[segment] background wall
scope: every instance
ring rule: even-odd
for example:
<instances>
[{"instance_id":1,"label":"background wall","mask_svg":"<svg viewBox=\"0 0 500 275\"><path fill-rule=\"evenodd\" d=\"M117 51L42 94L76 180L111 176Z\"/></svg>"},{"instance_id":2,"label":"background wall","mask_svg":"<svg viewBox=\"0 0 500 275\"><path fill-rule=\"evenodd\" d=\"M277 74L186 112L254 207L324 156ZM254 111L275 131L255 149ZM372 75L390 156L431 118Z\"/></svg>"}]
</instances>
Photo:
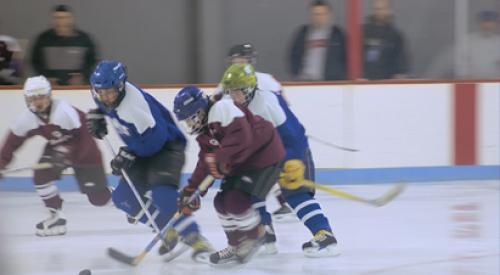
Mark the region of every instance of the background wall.
<instances>
[{"instance_id":1,"label":"background wall","mask_svg":"<svg viewBox=\"0 0 500 275\"><path fill-rule=\"evenodd\" d=\"M307 134L334 144L359 149L359 152L348 152L329 147L312 140L310 142L317 168L361 168L426 167L449 166L454 165L453 92L453 84L392 84L390 85L347 85L285 86L286 96L292 108L306 128ZM475 131L478 138L475 145L478 153L477 164L484 165L500 165L500 82L490 84L478 84L478 119ZM0 134L5 135L10 124L14 122L20 111L26 109L21 91L0 90L0 109L5 116L0 120ZM88 90L59 90L54 92L54 97L64 99L85 112L94 105ZM16 167L29 165L37 161L43 142L40 137L29 142L18 152L16 160L10 167ZM164 105L171 109L174 97L178 89L147 89ZM196 162L198 149L195 140L190 136L185 172L192 172ZM112 158L108 150L102 142L101 147L107 162ZM110 138L116 148L121 144L114 134Z\"/></svg>"},{"instance_id":2,"label":"background wall","mask_svg":"<svg viewBox=\"0 0 500 275\"><path fill-rule=\"evenodd\" d=\"M253 42L259 53L259 70L271 72L280 80L289 79L286 67L286 56L291 38L297 26L307 22L309 1L299 0L171 0L167 1L157 0L136 1L132 0L81 1L73 0L60 1L52 0L0 0L2 7L0 11L0 33L27 40L29 50L36 35L50 25L50 8L59 3L67 3L72 6L76 14L78 26L93 35L99 46L101 57L123 60L129 67L131 80L142 83L217 82L225 65L224 58L230 46L236 43ZM452 65L446 55L454 40L454 6L459 1L469 1L469 16L459 20L467 20L470 31L475 29L475 14L482 9L500 9L500 0L398 0L392 2L396 24L403 32L408 41L410 52L412 74L417 77L430 77L437 73L435 67ZM346 0L332 0L335 22L344 28ZM370 11L370 0L364 0L365 15ZM445 77L447 72L440 72L440 76ZM442 59L442 64L433 64Z\"/></svg>"}]
</instances>

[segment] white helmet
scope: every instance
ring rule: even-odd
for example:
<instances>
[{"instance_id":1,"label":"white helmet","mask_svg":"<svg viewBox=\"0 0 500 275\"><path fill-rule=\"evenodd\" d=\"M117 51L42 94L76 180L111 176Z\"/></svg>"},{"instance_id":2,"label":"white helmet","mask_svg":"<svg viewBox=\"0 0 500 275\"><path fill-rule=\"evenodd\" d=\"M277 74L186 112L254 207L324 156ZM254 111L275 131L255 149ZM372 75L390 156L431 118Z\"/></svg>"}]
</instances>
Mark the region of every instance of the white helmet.
<instances>
[{"instance_id":1,"label":"white helmet","mask_svg":"<svg viewBox=\"0 0 500 275\"><path fill-rule=\"evenodd\" d=\"M26 80L23 88L24 92L25 99L27 106L30 110L32 112L38 115L45 114L47 109L51 102L51 85L47 79L43 76L38 76L34 77L31 77ZM42 101L40 101L39 97L43 97Z\"/></svg>"},{"instance_id":2,"label":"white helmet","mask_svg":"<svg viewBox=\"0 0 500 275\"><path fill-rule=\"evenodd\" d=\"M39 76L31 77L26 80L23 88L25 97L37 96L42 95L50 95L51 91L51 86L50 82L43 76L41 75Z\"/></svg>"}]
</instances>

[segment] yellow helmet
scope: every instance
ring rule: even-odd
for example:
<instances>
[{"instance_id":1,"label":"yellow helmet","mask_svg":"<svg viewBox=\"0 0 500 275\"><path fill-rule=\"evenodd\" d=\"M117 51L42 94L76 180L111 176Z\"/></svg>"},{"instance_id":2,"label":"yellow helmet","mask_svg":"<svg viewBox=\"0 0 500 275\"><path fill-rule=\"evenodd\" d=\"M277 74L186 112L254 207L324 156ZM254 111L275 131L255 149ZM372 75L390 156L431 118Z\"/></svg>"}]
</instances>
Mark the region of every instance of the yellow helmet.
<instances>
[{"instance_id":1,"label":"yellow helmet","mask_svg":"<svg viewBox=\"0 0 500 275\"><path fill-rule=\"evenodd\" d=\"M253 66L250 64L234 64L229 66L224 73L221 83L223 89L225 93L229 93L230 91L241 90L245 95L245 100L244 105L247 105L253 97L253 95L257 85L257 80Z\"/></svg>"}]
</instances>

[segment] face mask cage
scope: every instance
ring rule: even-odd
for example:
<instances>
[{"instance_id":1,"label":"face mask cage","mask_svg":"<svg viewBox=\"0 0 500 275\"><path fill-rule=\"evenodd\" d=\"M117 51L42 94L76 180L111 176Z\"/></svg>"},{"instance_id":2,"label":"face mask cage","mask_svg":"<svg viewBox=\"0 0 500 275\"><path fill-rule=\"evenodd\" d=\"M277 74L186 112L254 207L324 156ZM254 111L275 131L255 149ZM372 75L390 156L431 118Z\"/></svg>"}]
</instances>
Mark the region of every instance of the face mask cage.
<instances>
[{"instance_id":1,"label":"face mask cage","mask_svg":"<svg viewBox=\"0 0 500 275\"><path fill-rule=\"evenodd\" d=\"M50 94L37 94L35 95L25 96L25 101L27 106L30 111L36 114L41 115L46 113L51 102L51 99Z\"/></svg>"},{"instance_id":2,"label":"face mask cage","mask_svg":"<svg viewBox=\"0 0 500 275\"><path fill-rule=\"evenodd\" d=\"M185 119L180 121L181 126L185 129L188 134L201 134L207 125L207 116L205 110L204 110L200 108L194 114L189 117Z\"/></svg>"},{"instance_id":3,"label":"face mask cage","mask_svg":"<svg viewBox=\"0 0 500 275\"><path fill-rule=\"evenodd\" d=\"M249 104L253 98L255 90L255 87L248 87L244 88L241 88L225 90L224 93L227 95L231 95L232 92L236 92L241 91L244 95L244 100L242 104L242 105L246 106L245 107L249 105Z\"/></svg>"}]
</instances>

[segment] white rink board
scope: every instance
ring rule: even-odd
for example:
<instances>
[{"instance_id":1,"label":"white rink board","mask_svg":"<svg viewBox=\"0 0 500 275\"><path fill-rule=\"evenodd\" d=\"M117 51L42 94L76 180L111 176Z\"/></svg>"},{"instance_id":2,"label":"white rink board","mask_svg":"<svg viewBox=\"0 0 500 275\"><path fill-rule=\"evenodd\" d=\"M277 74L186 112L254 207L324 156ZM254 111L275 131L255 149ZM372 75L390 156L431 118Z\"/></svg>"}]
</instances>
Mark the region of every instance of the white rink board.
<instances>
[{"instance_id":1,"label":"white rink board","mask_svg":"<svg viewBox=\"0 0 500 275\"><path fill-rule=\"evenodd\" d=\"M370 168L393 167L444 166L452 165L453 148L452 84L392 84L390 85L371 85L289 86L285 87L285 94L292 108L306 128L308 134L335 144L361 150L355 153L338 150L311 140L310 142L317 168ZM500 161L499 104L500 88L497 82L492 84L478 84L479 95L478 106L478 164L498 165ZM1 90L0 95L0 108L5 115L0 120L0 134L4 135L21 110L25 108L24 101L21 91ZM64 99L86 112L94 105L89 91L84 90L76 91L54 91L54 97ZM37 160L43 142L39 139L30 142L17 153L17 160L10 167L24 166ZM168 108L172 108L174 95L179 89L149 89L148 91ZM195 166L198 147L191 136L187 152L187 163L183 171L191 172ZM111 160L111 155L102 142L101 147L107 161ZM110 138L116 148L122 143L112 134ZM210 93L214 89L206 89Z\"/></svg>"}]
</instances>

